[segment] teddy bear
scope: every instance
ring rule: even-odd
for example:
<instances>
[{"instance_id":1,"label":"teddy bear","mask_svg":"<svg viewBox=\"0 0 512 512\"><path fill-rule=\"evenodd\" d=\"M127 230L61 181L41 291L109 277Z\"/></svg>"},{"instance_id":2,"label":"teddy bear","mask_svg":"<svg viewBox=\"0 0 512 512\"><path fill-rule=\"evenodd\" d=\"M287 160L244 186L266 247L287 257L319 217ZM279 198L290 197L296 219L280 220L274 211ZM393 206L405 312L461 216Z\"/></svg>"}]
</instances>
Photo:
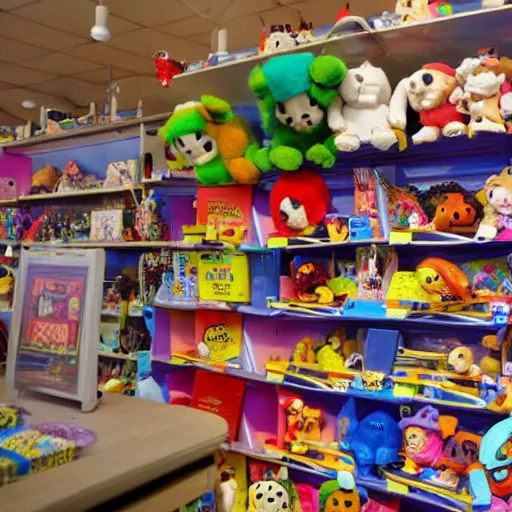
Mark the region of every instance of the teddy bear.
<instances>
[{"instance_id":1,"label":"teddy bear","mask_svg":"<svg viewBox=\"0 0 512 512\"><path fill-rule=\"evenodd\" d=\"M414 111L420 113L420 122L423 126L412 138L413 143L417 144L436 141L441 135L448 136L453 136L467 133L463 114L456 109L458 102L463 93L457 82L455 69L443 63L431 63L423 66L421 70L416 71L410 76L400 81L391 97L389 120L391 127L400 130L405 130L407 122L406 113L408 103Z\"/></svg>"},{"instance_id":2,"label":"teddy bear","mask_svg":"<svg viewBox=\"0 0 512 512\"><path fill-rule=\"evenodd\" d=\"M328 108L328 120L329 126L334 133L338 133L334 141L338 149L342 151L354 151L359 149L361 143L369 142L375 147L384 151L388 149L398 141L388 122L389 106L391 95L391 88L388 78L382 69L365 62L357 68L349 69L339 88L339 94Z\"/></svg>"},{"instance_id":3,"label":"teddy bear","mask_svg":"<svg viewBox=\"0 0 512 512\"><path fill-rule=\"evenodd\" d=\"M474 238L479 241L492 240L512 240L512 166L504 168L499 175L491 175L487 180L484 187L483 194L477 194L477 198L484 204L483 217Z\"/></svg>"},{"instance_id":4,"label":"teddy bear","mask_svg":"<svg viewBox=\"0 0 512 512\"><path fill-rule=\"evenodd\" d=\"M300 168L305 158L325 168L331 168L335 161L336 147L327 120L327 109L337 94L337 89L345 76L347 69L344 63L336 57L325 55L317 57L310 53L300 53L274 57L250 71L249 86L258 98L258 105L265 134L272 139L271 146L260 150L254 155L254 162L261 171L267 171L273 167L292 172Z\"/></svg>"},{"instance_id":5,"label":"teddy bear","mask_svg":"<svg viewBox=\"0 0 512 512\"><path fill-rule=\"evenodd\" d=\"M462 375L472 377L476 377L482 375L482 371L479 366L475 364L473 354L470 348L466 346L460 346L455 348L449 353L447 362L448 370L459 375Z\"/></svg>"},{"instance_id":6,"label":"teddy bear","mask_svg":"<svg viewBox=\"0 0 512 512\"><path fill-rule=\"evenodd\" d=\"M229 103L219 98L207 95L203 95L200 102L188 102L177 106L160 133L164 140L169 143L173 151L177 151L194 167L198 180L204 185L221 185L235 181L242 184L254 184L259 181L260 173L250 158L251 153L257 152L258 146L250 129L241 117L235 115Z\"/></svg>"}]
</instances>

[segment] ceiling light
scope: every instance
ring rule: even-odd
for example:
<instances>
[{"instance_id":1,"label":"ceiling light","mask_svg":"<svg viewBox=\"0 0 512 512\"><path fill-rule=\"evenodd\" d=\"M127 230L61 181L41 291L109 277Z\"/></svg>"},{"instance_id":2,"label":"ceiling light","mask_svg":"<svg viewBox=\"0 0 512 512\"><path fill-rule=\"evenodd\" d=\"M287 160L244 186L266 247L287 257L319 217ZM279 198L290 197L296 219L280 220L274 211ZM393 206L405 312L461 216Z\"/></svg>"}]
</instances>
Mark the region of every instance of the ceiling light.
<instances>
[{"instance_id":1,"label":"ceiling light","mask_svg":"<svg viewBox=\"0 0 512 512\"><path fill-rule=\"evenodd\" d=\"M35 109L37 105L33 100L23 100L21 104L25 109Z\"/></svg>"},{"instance_id":2,"label":"ceiling light","mask_svg":"<svg viewBox=\"0 0 512 512\"><path fill-rule=\"evenodd\" d=\"M100 1L99 5L96 6L95 15L95 25L92 27L90 32L91 36L94 40L103 42L108 41L111 37L110 31L107 27L108 12L108 8L104 6L101 0Z\"/></svg>"}]
</instances>

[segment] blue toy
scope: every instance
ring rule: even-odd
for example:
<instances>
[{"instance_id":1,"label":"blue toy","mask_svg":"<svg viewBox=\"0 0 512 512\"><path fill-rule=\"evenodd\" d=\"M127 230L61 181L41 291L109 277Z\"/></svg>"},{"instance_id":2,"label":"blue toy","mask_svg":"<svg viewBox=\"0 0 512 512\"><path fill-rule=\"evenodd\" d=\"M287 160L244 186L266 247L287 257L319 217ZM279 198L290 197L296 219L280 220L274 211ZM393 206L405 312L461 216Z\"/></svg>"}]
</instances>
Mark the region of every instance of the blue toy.
<instances>
[{"instance_id":1,"label":"blue toy","mask_svg":"<svg viewBox=\"0 0 512 512\"><path fill-rule=\"evenodd\" d=\"M373 229L370 222L370 218L367 216L353 216L349 218L348 226L349 224L349 240L368 240L373 238Z\"/></svg>"}]
</instances>

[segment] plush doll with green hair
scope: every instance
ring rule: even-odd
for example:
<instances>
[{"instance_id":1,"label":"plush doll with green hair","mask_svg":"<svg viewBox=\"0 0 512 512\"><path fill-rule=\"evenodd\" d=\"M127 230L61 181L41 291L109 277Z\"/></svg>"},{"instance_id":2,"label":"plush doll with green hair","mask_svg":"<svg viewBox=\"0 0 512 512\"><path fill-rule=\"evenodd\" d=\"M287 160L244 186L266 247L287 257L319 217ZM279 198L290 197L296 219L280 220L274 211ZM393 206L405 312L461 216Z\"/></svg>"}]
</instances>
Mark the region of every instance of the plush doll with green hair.
<instances>
[{"instance_id":1,"label":"plush doll with green hair","mask_svg":"<svg viewBox=\"0 0 512 512\"><path fill-rule=\"evenodd\" d=\"M353 474L347 471L338 471L336 480L330 480L323 483L319 490L319 512L360 512L364 503L369 499L365 489L357 487Z\"/></svg>"},{"instance_id":2,"label":"plush doll with green hair","mask_svg":"<svg viewBox=\"0 0 512 512\"><path fill-rule=\"evenodd\" d=\"M275 57L254 68L249 77L249 85L256 95L261 116L263 129L268 137L272 137L271 147L258 150L251 155L260 170L266 171L274 167L284 170L292 171L300 168L305 158L325 168L332 167L335 161L336 148L333 136L327 122L327 109L337 94L337 90L347 71L345 64L339 59L333 56L322 56L316 57L310 53L301 53Z\"/></svg>"},{"instance_id":3,"label":"plush doll with green hair","mask_svg":"<svg viewBox=\"0 0 512 512\"><path fill-rule=\"evenodd\" d=\"M229 103L213 96L203 95L200 102L188 102L177 106L169 119L160 131L160 135L170 144L172 151L176 150L194 167L198 180L204 185L220 185L235 182L243 184L254 184L258 182L261 173L248 156L258 151L258 146L252 133L246 122L239 116L235 115Z\"/></svg>"}]
</instances>

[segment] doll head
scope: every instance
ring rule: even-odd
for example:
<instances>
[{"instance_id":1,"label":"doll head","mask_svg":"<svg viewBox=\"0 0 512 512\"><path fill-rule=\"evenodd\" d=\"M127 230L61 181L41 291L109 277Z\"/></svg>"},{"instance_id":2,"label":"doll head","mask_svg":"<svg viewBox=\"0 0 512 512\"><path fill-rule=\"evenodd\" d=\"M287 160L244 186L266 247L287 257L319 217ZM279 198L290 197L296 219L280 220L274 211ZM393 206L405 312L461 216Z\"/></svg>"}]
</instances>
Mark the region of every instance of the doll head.
<instances>
[{"instance_id":1,"label":"doll head","mask_svg":"<svg viewBox=\"0 0 512 512\"><path fill-rule=\"evenodd\" d=\"M323 483L319 490L320 506L320 512L360 512L362 503L353 474L346 471L339 471L337 475L337 480L330 480Z\"/></svg>"},{"instance_id":2,"label":"doll head","mask_svg":"<svg viewBox=\"0 0 512 512\"><path fill-rule=\"evenodd\" d=\"M450 94L451 94L457 85L454 69L442 63L433 63L425 65L422 69L412 74L407 80L405 89L410 105L415 111L430 110L440 107L446 103Z\"/></svg>"},{"instance_id":3,"label":"doll head","mask_svg":"<svg viewBox=\"0 0 512 512\"><path fill-rule=\"evenodd\" d=\"M382 69L377 67L372 66L368 61L357 68L349 69L339 89L339 91L344 103L355 108L376 108L380 105L388 105L391 97L391 87L388 78Z\"/></svg>"},{"instance_id":4,"label":"doll head","mask_svg":"<svg viewBox=\"0 0 512 512\"><path fill-rule=\"evenodd\" d=\"M483 66L474 70L474 73L467 76L464 88L465 91L475 95L487 98L494 96L499 92L505 80L505 74L501 73L497 74L493 71Z\"/></svg>"},{"instance_id":5,"label":"doll head","mask_svg":"<svg viewBox=\"0 0 512 512\"><path fill-rule=\"evenodd\" d=\"M457 347L451 351L448 357L448 370L461 375L466 374L470 369L474 362L473 354L470 348L466 346Z\"/></svg>"},{"instance_id":6,"label":"doll head","mask_svg":"<svg viewBox=\"0 0 512 512\"><path fill-rule=\"evenodd\" d=\"M317 100L305 93L303 93L285 101L276 103L275 114L277 120L282 124L291 128L300 133L308 132L313 130L321 123L325 116L325 111L322 109Z\"/></svg>"},{"instance_id":7,"label":"doll head","mask_svg":"<svg viewBox=\"0 0 512 512\"><path fill-rule=\"evenodd\" d=\"M488 178L485 185L485 194L487 203L493 207L497 214L505 215L509 216L512 215L512 166L503 169L499 175L493 175Z\"/></svg>"},{"instance_id":8,"label":"doll head","mask_svg":"<svg viewBox=\"0 0 512 512\"><path fill-rule=\"evenodd\" d=\"M252 484L249 489L248 504L248 512L277 512L285 510L289 508L289 496L284 486L273 480L266 481L262 481Z\"/></svg>"},{"instance_id":9,"label":"doll head","mask_svg":"<svg viewBox=\"0 0 512 512\"><path fill-rule=\"evenodd\" d=\"M438 432L428 431L420 427L413 426L408 428L404 432L404 448L408 457L417 464L424 466L435 465L442 455L443 442Z\"/></svg>"}]
</instances>

